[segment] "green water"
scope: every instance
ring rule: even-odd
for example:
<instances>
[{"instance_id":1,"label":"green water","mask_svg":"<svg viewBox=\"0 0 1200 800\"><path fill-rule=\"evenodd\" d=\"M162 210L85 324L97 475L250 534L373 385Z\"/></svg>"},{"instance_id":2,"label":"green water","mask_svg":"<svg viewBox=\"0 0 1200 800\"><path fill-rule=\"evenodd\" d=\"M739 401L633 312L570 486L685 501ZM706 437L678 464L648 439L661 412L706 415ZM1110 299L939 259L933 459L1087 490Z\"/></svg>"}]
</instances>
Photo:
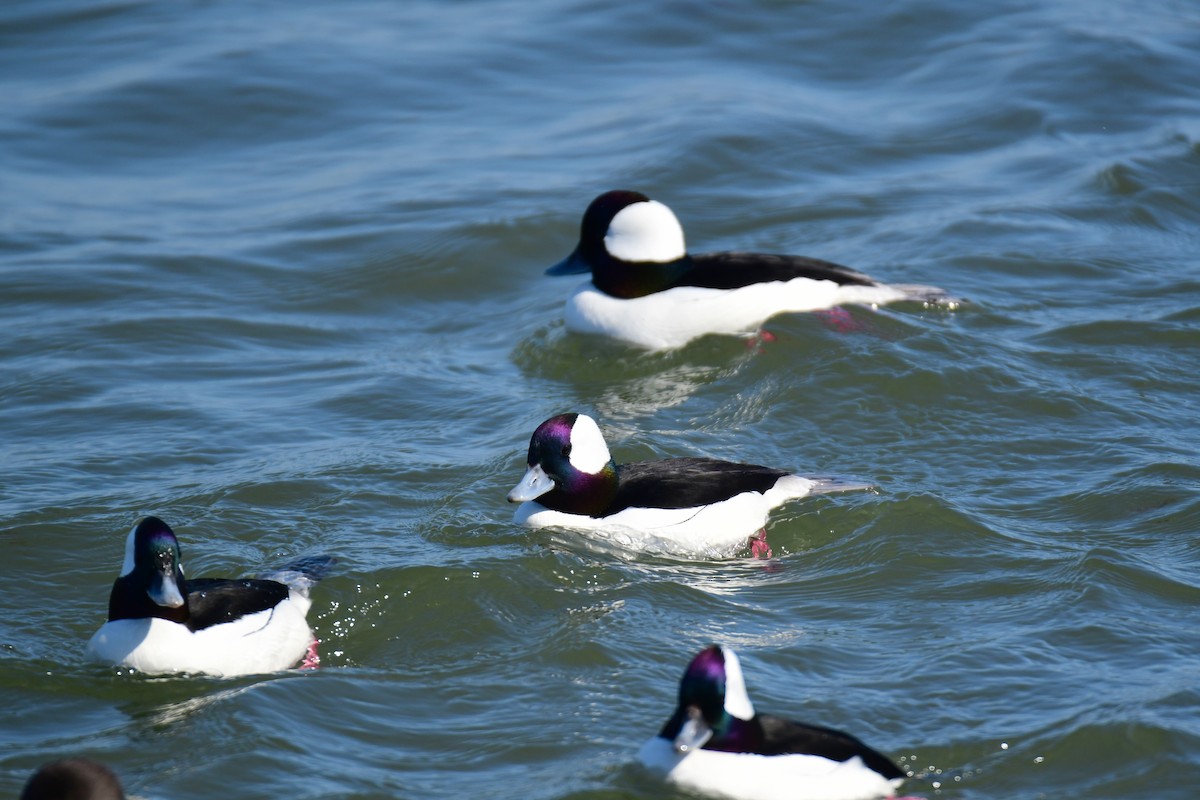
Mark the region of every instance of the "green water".
<instances>
[{"instance_id":1,"label":"green water","mask_svg":"<svg viewBox=\"0 0 1200 800\"><path fill-rule=\"evenodd\" d=\"M655 798L671 794L631 759L668 716L687 659L712 640L737 649L757 708L851 731L914 772L903 793L928 798L1189 798L1200 784L1198 371L1200 356L1200 16L1190 3L904 3L871 10L828 3L604 7L586 3L239 4L9 3L0 13L0 396L0 707L0 794L14 796L37 764L69 754L108 762L136 795L152 798ZM826 257L894 282L938 284L973 301L957 312L851 308L843 325L814 315L777 318L763 347L715 337L657 356L565 333L561 307L574 282L541 274L573 247L582 210L598 192L637 187L676 210L693 249L756 249ZM597 550L578 538L516 529L504 495L521 475L529 435L544 418L571 409L597 417L618 460L705 454L872 482L878 492L801 500L773 516L774 561L684 561ZM86 662L82 647L101 622L129 526L151 512L177 529L189 575L249 575L297 554L334 553L339 570L315 590L311 620L323 644L321 670L234 680L147 679Z\"/></svg>"}]
</instances>

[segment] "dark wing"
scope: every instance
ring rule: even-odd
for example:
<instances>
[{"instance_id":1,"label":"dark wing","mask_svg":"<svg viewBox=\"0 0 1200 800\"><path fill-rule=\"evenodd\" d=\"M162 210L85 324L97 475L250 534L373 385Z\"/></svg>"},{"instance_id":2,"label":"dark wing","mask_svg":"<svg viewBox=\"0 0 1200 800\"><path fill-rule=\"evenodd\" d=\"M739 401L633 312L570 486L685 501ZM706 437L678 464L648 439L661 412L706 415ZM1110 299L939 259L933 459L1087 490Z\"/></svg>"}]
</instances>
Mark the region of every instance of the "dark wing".
<instances>
[{"instance_id":1,"label":"dark wing","mask_svg":"<svg viewBox=\"0 0 1200 800\"><path fill-rule=\"evenodd\" d=\"M275 581L252 579L235 580L229 579L197 579L188 581L188 607L191 615L187 623L189 630L196 631L273 608L289 596L289 587Z\"/></svg>"},{"instance_id":2,"label":"dark wing","mask_svg":"<svg viewBox=\"0 0 1200 800\"><path fill-rule=\"evenodd\" d=\"M762 753L766 755L780 755L794 753L819 755L842 763L855 756L860 757L866 766L888 779L902 778L907 776L888 758L851 735L832 729L795 722L769 715L759 714L755 719L761 724L764 737Z\"/></svg>"},{"instance_id":3,"label":"dark wing","mask_svg":"<svg viewBox=\"0 0 1200 800\"><path fill-rule=\"evenodd\" d=\"M721 252L691 256L692 268L679 280L678 285L723 289L734 289L758 283L789 280L801 277L817 280L828 280L840 285L876 286L879 282L864 274L833 262L800 256L732 252L728 253Z\"/></svg>"},{"instance_id":4,"label":"dark wing","mask_svg":"<svg viewBox=\"0 0 1200 800\"><path fill-rule=\"evenodd\" d=\"M606 514L612 514L629 507L652 508L692 508L722 501L747 491L765 492L789 472L762 466L704 458L677 458L653 461L634 462L618 466L619 485L615 501Z\"/></svg>"}]
</instances>

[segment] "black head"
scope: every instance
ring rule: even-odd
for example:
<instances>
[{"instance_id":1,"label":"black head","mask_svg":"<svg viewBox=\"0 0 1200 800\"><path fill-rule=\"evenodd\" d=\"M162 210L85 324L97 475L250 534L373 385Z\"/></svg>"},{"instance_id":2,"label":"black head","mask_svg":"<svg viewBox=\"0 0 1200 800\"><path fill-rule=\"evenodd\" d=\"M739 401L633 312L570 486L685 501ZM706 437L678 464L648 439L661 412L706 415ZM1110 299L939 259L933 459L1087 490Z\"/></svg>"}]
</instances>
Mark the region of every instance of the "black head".
<instances>
[{"instance_id":1,"label":"black head","mask_svg":"<svg viewBox=\"0 0 1200 800\"><path fill-rule=\"evenodd\" d=\"M706 723L713 727L719 726L725 717L726 678L725 657L722 648L715 644L706 648L696 655L689 664L680 682L678 700L678 705L683 708L695 708Z\"/></svg>"},{"instance_id":2,"label":"black head","mask_svg":"<svg viewBox=\"0 0 1200 800\"><path fill-rule=\"evenodd\" d=\"M20 795L20 800L124 800L125 796L120 782L113 772L103 765L86 759L72 758L46 764L31 776Z\"/></svg>"},{"instance_id":3,"label":"black head","mask_svg":"<svg viewBox=\"0 0 1200 800\"><path fill-rule=\"evenodd\" d=\"M672 287L692 266L686 254L682 227L669 208L639 192L623 190L605 192L591 202L582 218L579 243L571 255L546 271L553 275L591 272L594 286L611 296L627 299L645 296Z\"/></svg>"},{"instance_id":4,"label":"black head","mask_svg":"<svg viewBox=\"0 0 1200 800\"><path fill-rule=\"evenodd\" d=\"M609 232L610 225L619 212L632 204L650 202L650 198L639 192L628 190L613 190L600 195L591 202L582 217L579 246L585 257L594 257L606 252L605 239Z\"/></svg>"},{"instance_id":5,"label":"black head","mask_svg":"<svg viewBox=\"0 0 1200 800\"><path fill-rule=\"evenodd\" d=\"M109 612L109 619L156 617L182 622L187 619L187 589L182 566L179 544L172 529L159 518L151 516L139 521L127 538L125 556L121 574L114 585Z\"/></svg>"},{"instance_id":6,"label":"black head","mask_svg":"<svg viewBox=\"0 0 1200 800\"><path fill-rule=\"evenodd\" d=\"M759 738L757 726L753 723L755 712L746 693L739 660L731 650L714 644L704 649L691 660L680 682L677 709L659 735L672 740L676 750L681 753L700 748L746 752L751 752Z\"/></svg>"}]
</instances>

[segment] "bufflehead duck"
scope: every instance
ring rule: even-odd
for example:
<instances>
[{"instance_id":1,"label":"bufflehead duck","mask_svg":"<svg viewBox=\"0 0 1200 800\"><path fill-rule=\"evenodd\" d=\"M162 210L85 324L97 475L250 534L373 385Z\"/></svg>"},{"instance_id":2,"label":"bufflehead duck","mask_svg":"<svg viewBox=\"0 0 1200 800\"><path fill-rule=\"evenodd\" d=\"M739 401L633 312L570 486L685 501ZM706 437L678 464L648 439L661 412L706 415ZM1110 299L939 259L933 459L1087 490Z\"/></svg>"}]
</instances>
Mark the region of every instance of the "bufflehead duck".
<instances>
[{"instance_id":1,"label":"bufflehead duck","mask_svg":"<svg viewBox=\"0 0 1200 800\"><path fill-rule=\"evenodd\" d=\"M330 568L334 559L322 557L301 560L285 569L257 579L185 579L178 542L170 526L153 516L139 520L127 537L123 567L110 593L108 620L88 642L92 658L150 674L201 673L217 676L232 676L278 671L295 665L307 654L314 658L316 640L305 619L311 604L308 591Z\"/></svg>"},{"instance_id":2,"label":"bufflehead duck","mask_svg":"<svg viewBox=\"0 0 1200 800\"><path fill-rule=\"evenodd\" d=\"M700 652L690 663L680 683L677 708L660 732L640 749L638 759L643 765L676 784L698 792L746 800L863 800L892 796L907 775L889 759L849 734L756 712L747 694L738 658L730 648L713 645Z\"/></svg>"},{"instance_id":3,"label":"bufflehead duck","mask_svg":"<svg viewBox=\"0 0 1200 800\"><path fill-rule=\"evenodd\" d=\"M883 283L855 270L827 261L799 256L728 252L688 255L681 225L670 208L638 192L619 190L606 192L593 200L583 215L579 243L568 257L546 271L550 276L591 272L592 279L576 288L567 301L565 317L569 330L606 335L649 350L675 349L704 334L753 334L765 320L779 313L811 311L847 304L879 305L904 300L955 307L960 303L937 287Z\"/></svg>"},{"instance_id":4,"label":"bufflehead duck","mask_svg":"<svg viewBox=\"0 0 1200 800\"><path fill-rule=\"evenodd\" d=\"M18 800L124 800L125 796L121 783L114 773L104 765L87 759L69 758L43 765L29 778Z\"/></svg>"},{"instance_id":5,"label":"bufflehead duck","mask_svg":"<svg viewBox=\"0 0 1200 800\"><path fill-rule=\"evenodd\" d=\"M601 541L629 549L691 555L729 555L750 543L754 555L770 555L763 530L771 510L787 501L816 493L868 489L870 485L807 478L769 467L704 458L680 458L616 464L595 421L585 414L565 413L546 420L534 432L528 449L527 472L508 495L509 502L520 503L513 521L534 528L549 527L582 530Z\"/></svg>"}]
</instances>

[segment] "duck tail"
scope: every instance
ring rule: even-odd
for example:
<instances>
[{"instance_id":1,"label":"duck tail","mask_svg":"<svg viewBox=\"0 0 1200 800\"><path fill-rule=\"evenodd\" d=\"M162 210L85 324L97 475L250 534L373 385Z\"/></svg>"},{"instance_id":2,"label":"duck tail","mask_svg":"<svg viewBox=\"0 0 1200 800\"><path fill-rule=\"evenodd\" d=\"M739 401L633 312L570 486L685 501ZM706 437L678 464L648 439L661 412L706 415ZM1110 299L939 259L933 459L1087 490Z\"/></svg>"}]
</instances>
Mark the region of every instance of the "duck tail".
<instances>
[{"instance_id":1,"label":"duck tail","mask_svg":"<svg viewBox=\"0 0 1200 800\"><path fill-rule=\"evenodd\" d=\"M806 480L813 482L808 494L818 494L860 491L878 493L878 489L872 484L863 482L824 477L818 478L809 476Z\"/></svg>"},{"instance_id":2,"label":"duck tail","mask_svg":"<svg viewBox=\"0 0 1200 800\"><path fill-rule=\"evenodd\" d=\"M930 306L935 306L952 310L968 302L963 298L955 297L942 288L934 286L917 284L890 284L890 287L903 293L906 301L920 302Z\"/></svg>"},{"instance_id":3,"label":"duck tail","mask_svg":"<svg viewBox=\"0 0 1200 800\"><path fill-rule=\"evenodd\" d=\"M260 579L276 581L284 584L306 596L312 587L331 572L338 560L332 556L324 555L311 555L297 558L268 573L260 575Z\"/></svg>"}]
</instances>

